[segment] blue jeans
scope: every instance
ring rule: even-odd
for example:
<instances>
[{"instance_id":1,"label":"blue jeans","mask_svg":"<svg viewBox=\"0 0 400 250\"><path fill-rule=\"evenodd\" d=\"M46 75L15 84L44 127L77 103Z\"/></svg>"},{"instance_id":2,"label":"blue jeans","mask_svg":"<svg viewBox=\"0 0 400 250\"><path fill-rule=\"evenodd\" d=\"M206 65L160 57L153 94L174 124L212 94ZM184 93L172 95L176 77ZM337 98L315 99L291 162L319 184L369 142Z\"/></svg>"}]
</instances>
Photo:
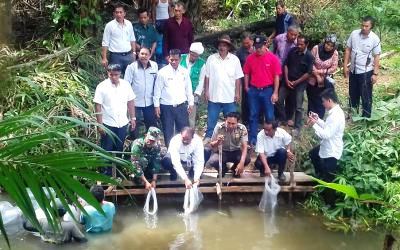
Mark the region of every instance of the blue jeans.
<instances>
[{"instance_id":1,"label":"blue jeans","mask_svg":"<svg viewBox=\"0 0 400 250\"><path fill-rule=\"evenodd\" d=\"M224 116L229 113L232 112L236 112L237 110L236 104L234 102L230 103L216 103L209 101L207 111L208 111L207 124L207 129L205 138L206 137L211 138L213 132L218 120L219 114L221 110L221 108L224 115Z\"/></svg>"},{"instance_id":2,"label":"blue jeans","mask_svg":"<svg viewBox=\"0 0 400 250\"><path fill-rule=\"evenodd\" d=\"M265 117L267 121L274 121L274 106L271 101L271 99L273 92L273 86L261 89L253 88L255 87L250 87L248 91L248 99L250 114L250 129L249 133L250 137L249 140L251 144L255 145L257 139L258 127L260 108L264 109Z\"/></svg>"},{"instance_id":3,"label":"blue jeans","mask_svg":"<svg viewBox=\"0 0 400 250\"><path fill-rule=\"evenodd\" d=\"M127 129L128 125L126 125L120 128L114 127L109 126L104 124L105 127L113 132L117 137L117 138L107 134L102 135L101 138L101 146L104 150L109 151L116 151L121 152L123 151L123 147L127 133ZM103 174L105 174L111 176L112 174L112 167L108 166L103 169ZM118 157L120 157L120 154L117 154Z\"/></svg>"}]
</instances>

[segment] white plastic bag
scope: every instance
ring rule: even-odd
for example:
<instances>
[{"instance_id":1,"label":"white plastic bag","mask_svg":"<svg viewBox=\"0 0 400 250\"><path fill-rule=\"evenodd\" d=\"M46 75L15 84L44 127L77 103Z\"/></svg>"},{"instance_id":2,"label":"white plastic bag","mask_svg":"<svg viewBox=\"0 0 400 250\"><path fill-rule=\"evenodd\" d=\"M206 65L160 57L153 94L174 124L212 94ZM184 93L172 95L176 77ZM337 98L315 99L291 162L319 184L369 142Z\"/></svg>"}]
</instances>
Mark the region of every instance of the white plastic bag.
<instances>
[{"instance_id":1,"label":"white plastic bag","mask_svg":"<svg viewBox=\"0 0 400 250\"><path fill-rule=\"evenodd\" d=\"M21 210L17 207L12 206L9 202L5 201L1 201L0 204L0 215L2 218L3 223L5 230L7 234L12 235L17 233L23 229L22 226L22 214Z\"/></svg>"},{"instance_id":2,"label":"white plastic bag","mask_svg":"<svg viewBox=\"0 0 400 250\"><path fill-rule=\"evenodd\" d=\"M147 195L145 204L143 209L145 213L150 215L154 215L156 214L158 209L158 204L155 189L153 188L151 188ZM151 197L153 198L153 211L149 211L149 205Z\"/></svg>"},{"instance_id":3,"label":"white plastic bag","mask_svg":"<svg viewBox=\"0 0 400 250\"><path fill-rule=\"evenodd\" d=\"M278 183L272 175L269 175L271 176L265 178L265 187L261 200L259 204L259 209L264 212L266 212L273 211L277 203L277 196L281 188Z\"/></svg>"},{"instance_id":4,"label":"white plastic bag","mask_svg":"<svg viewBox=\"0 0 400 250\"><path fill-rule=\"evenodd\" d=\"M198 186L197 184L194 184L191 189L186 189L185 193L184 202L183 209L184 207L184 213L187 214L194 212L198 207L203 199L203 196L201 192L199 191Z\"/></svg>"}]
</instances>

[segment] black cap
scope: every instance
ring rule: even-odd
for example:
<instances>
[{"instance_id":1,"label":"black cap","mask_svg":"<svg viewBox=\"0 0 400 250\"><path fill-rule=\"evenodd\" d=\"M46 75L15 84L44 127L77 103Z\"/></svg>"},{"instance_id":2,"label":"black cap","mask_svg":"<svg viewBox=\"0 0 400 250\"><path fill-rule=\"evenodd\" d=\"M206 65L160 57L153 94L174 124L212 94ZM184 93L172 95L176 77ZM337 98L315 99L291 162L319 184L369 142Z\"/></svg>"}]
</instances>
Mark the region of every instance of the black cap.
<instances>
[{"instance_id":1,"label":"black cap","mask_svg":"<svg viewBox=\"0 0 400 250\"><path fill-rule=\"evenodd\" d=\"M265 45L267 40L265 36L261 35L258 35L254 37L254 44L255 48L260 48L264 45Z\"/></svg>"}]
</instances>

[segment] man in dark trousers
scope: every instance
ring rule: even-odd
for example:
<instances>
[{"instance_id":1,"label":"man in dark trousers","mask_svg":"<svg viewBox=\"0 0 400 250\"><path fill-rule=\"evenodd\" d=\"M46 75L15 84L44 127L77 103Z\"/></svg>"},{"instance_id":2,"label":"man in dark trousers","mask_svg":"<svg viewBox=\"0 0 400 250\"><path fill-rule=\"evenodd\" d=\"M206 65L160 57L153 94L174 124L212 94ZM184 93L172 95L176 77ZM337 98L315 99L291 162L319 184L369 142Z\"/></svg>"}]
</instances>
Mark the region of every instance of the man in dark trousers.
<instances>
[{"instance_id":1,"label":"man in dark trousers","mask_svg":"<svg viewBox=\"0 0 400 250\"><path fill-rule=\"evenodd\" d=\"M288 122L286 121L292 117L286 117L284 102L287 96L294 93L295 99L295 124L294 136L298 136L300 132L303 122L303 108L304 92L307 86L307 81L312 71L313 63L314 59L311 53L307 48L308 44L308 40L305 36L299 35L297 39L297 46L291 49L284 64L284 76L285 84L280 88L277 109L279 116L283 122Z\"/></svg>"},{"instance_id":2,"label":"man in dark trousers","mask_svg":"<svg viewBox=\"0 0 400 250\"><path fill-rule=\"evenodd\" d=\"M189 126L189 114L192 112L194 103L194 97L192 91L192 85L189 73L187 69L179 65L181 60L181 51L175 49L170 51L169 56L169 65L165 66L158 72L158 76L154 88L154 93L153 100L155 109L155 113L157 117L161 118L162 127L166 146L168 147L169 143L175 132L183 129L184 127Z\"/></svg>"}]
</instances>

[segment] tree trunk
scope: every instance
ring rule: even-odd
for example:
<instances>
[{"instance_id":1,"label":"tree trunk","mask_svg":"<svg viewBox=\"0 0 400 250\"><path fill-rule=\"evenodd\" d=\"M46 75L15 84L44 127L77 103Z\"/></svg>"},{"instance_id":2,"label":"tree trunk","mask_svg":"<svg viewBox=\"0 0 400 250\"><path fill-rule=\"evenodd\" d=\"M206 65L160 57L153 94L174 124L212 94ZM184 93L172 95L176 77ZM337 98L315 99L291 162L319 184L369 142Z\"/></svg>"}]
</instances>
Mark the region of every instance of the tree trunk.
<instances>
[{"instance_id":1,"label":"tree trunk","mask_svg":"<svg viewBox=\"0 0 400 250\"><path fill-rule=\"evenodd\" d=\"M195 35L195 40L198 41L202 42L206 44L214 45L222 34L227 34L232 38L230 39L235 39L239 37L245 31L246 31L257 34L264 33L268 36L273 30L275 21L270 19L265 19L263 20L235 27L225 30L217 32L208 33L200 34L196 36Z\"/></svg>"},{"instance_id":2,"label":"tree trunk","mask_svg":"<svg viewBox=\"0 0 400 250\"><path fill-rule=\"evenodd\" d=\"M201 10L202 0L185 0L186 10L187 10L186 13L187 15L191 20L196 31L197 29L201 23Z\"/></svg>"},{"instance_id":3,"label":"tree trunk","mask_svg":"<svg viewBox=\"0 0 400 250\"><path fill-rule=\"evenodd\" d=\"M4 2L0 3L0 23L4 24L0 26L0 44L5 44L9 43L12 39L11 24L11 0L5 0Z\"/></svg>"}]
</instances>

